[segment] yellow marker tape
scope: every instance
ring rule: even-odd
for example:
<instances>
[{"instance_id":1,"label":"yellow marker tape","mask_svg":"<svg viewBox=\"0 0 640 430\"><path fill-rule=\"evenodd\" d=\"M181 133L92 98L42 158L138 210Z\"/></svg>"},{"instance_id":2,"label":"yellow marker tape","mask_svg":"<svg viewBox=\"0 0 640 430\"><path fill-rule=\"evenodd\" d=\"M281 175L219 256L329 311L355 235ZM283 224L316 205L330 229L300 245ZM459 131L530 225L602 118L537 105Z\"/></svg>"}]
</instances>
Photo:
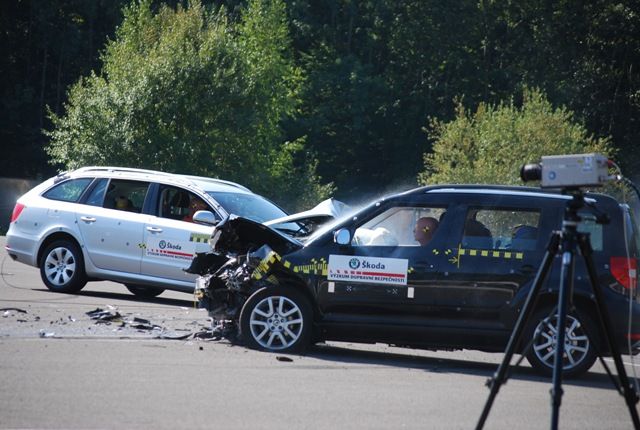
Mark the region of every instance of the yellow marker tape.
<instances>
[{"instance_id":1,"label":"yellow marker tape","mask_svg":"<svg viewBox=\"0 0 640 430\"><path fill-rule=\"evenodd\" d=\"M271 267L276 261L280 261L281 258L275 251L271 251L259 264L256 268L252 274L253 279L259 280L269 271Z\"/></svg>"},{"instance_id":2,"label":"yellow marker tape","mask_svg":"<svg viewBox=\"0 0 640 430\"><path fill-rule=\"evenodd\" d=\"M448 259L450 262L460 267L460 257L464 255L473 256L490 257L494 258L513 259L517 259L522 260L524 257L524 253L522 252L505 251L468 249L464 249L459 246L457 258Z\"/></svg>"},{"instance_id":3,"label":"yellow marker tape","mask_svg":"<svg viewBox=\"0 0 640 430\"><path fill-rule=\"evenodd\" d=\"M211 236L207 234L195 233L191 233L190 236L189 241L191 242L202 243L206 243L209 239Z\"/></svg>"}]
</instances>

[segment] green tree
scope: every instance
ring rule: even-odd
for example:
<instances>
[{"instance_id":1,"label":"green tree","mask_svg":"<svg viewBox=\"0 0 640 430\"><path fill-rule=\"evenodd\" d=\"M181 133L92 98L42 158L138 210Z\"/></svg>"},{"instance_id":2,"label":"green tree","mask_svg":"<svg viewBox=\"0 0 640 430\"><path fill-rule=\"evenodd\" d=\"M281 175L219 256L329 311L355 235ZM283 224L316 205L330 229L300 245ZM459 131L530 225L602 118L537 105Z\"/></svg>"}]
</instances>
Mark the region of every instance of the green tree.
<instances>
[{"instance_id":1,"label":"green tree","mask_svg":"<svg viewBox=\"0 0 640 430\"><path fill-rule=\"evenodd\" d=\"M458 104L456 118L449 122L431 120L431 130L434 141L433 152L424 155L425 170L418 175L419 184L460 183L520 184L519 169L525 163L538 161L542 155L553 155L596 152L611 156L613 151L609 140L591 137L583 125L576 123L571 112L564 108L554 108L541 91L524 89L521 108L512 101L493 105L481 103L474 113L464 109L462 102Z\"/></svg>"},{"instance_id":2,"label":"green tree","mask_svg":"<svg viewBox=\"0 0 640 430\"><path fill-rule=\"evenodd\" d=\"M89 164L120 165L149 168L217 177L238 181L292 208L298 208L298 202L325 198L332 186L321 186L314 172L315 161L305 154L303 141L284 143L280 122L296 113L303 79L300 70L293 64L284 2L280 0L251 0L237 22L230 22L223 9L208 9L196 0L184 7L178 5L176 10L163 5L154 14L150 0L141 0L125 8L123 22L103 52L101 73L82 78L70 89L65 115L50 114L54 127L49 133L51 141L47 149L53 162L71 168ZM285 171L299 173L294 181Z\"/></svg>"}]
</instances>

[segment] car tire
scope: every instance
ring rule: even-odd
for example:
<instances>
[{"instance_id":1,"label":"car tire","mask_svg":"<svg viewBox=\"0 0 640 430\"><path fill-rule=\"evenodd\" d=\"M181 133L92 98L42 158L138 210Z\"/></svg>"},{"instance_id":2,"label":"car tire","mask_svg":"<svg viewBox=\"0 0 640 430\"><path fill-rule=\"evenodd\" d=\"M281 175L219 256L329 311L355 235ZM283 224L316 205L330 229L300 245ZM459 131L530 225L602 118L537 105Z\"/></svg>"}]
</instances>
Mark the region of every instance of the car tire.
<instances>
[{"instance_id":1,"label":"car tire","mask_svg":"<svg viewBox=\"0 0 640 430\"><path fill-rule=\"evenodd\" d=\"M42 280L49 290L56 292L69 293L74 293L80 291L86 284L88 279L86 275L82 253L79 247L72 241L63 239L64 240L57 240L47 245L42 254L40 262L40 272Z\"/></svg>"},{"instance_id":2,"label":"car tire","mask_svg":"<svg viewBox=\"0 0 640 430\"><path fill-rule=\"evenodd\" d=\"M126 284L125 283L125 287L133 294L138 297L148 299L156 297L165 291L166 289L142 285Z\"/></svg>"},{"instance_id":3,"label":"car tire","mask_svg":"<svg viewBox=\"0 0 640 430\"><path fill-rule=\"evenodd\" d=\"M278 287L263 288L257 291L245 302L240 315L240 335L248 347L255 349L274 352L302 353L310 343L313 314L309 301L303 294L290 287Z\"/></svg>"},{"instance_id":4,"label":"car tire","mask_svg":"<svg viewBox=\"0 0 640 430\"><path fill-rule=\"evenodd\" d=\"M582 313L578 316L575 312L569 312L567 316L565 327L565 350L563 368L563 376L569 378L576 377L587 372L595 362L597 355L595 347L593 343L598 341L595 335L594 325L591 319ZM557 319L557 311L552 315L552 308L547 307L535 312L524 333L524 340L528 343L534 338L533 344L526 354L527 359L534 369L548 376L553 374L556 343L555 338Z\"/></svg>"}]
</instances>

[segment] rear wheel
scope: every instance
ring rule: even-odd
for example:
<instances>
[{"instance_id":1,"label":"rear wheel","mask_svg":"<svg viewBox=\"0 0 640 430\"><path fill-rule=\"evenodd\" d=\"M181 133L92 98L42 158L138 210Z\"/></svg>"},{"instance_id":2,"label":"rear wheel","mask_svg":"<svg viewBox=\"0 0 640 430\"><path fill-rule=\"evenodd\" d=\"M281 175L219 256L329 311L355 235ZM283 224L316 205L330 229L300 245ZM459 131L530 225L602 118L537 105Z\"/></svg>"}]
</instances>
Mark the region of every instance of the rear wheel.
<instances>
[{"instance_id":1,"label":"rear wheel","mask_svg":"<svg viewBox=\"0 0 640 430\"><path fill-rule=\"evenodd\" d=\"M268 351L293 352L301 352L309 345L312 325L312 311L308 299L301 293L291 288L283 287L275 287L271 288L264 288L255 292L245 303L240 314L240 334L250 348Z\"/></svg>"},{"instance_id":2,"label":"rear wheel","mask_svg":"<svg viewBox=\"0 0 640 430\"><path fill-rule=\"evenodd\" d=\"M568 313L566 318L563 363L563 375L567 377L576 377L588 371L596 360L597 356L593 343L586 334L594 338L593 322L583 315L581 321L575 313ZM527 353L527 359L534 368L544 374L549 375L553 373L555 353L557 342L557 311L552 314L549 307L535 313L525 333L525 338L527 342L534 338L533 345Z\"/></svg>"},{"instance_id":3,"label":"rear wheel","mask_svg":"<svg viewBox=\"0 0 640 430\"><path fill-rule=\"evenodd\" d=\"M143 285L125 284L125 287L132 293L137 296L141 298L152 298L156 297L165 291L164 289L160 288L147 286Z\"/></svg>"},{"instance_id":4,"label":"rear wheel","mask_svg":"<svg viewBox=\"0 0 640 430\"><path fill-rule=\"evenodd\" d=\"M80 291L86 284L87 280L82 253L79 247L73 241L63 239L52 242L44 249L40 263L40 271L41 277L44 283L51 291L67 293L74 293Z\"/></svg>"}]
</instances>

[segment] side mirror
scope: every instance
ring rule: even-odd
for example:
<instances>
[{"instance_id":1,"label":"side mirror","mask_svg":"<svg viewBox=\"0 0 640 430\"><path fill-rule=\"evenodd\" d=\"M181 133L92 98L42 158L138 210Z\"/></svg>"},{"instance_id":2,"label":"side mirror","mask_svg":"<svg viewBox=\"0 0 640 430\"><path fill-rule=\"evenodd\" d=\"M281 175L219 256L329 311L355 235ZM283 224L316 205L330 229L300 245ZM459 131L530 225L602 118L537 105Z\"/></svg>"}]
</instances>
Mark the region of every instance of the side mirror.
<instances>
[{"instance_id":1,"label":"side mirror","mask_svg":"<svg viewBox=\"0 0 640 430\"><path fill-rule=\"evenodd\" d=\"M211 211L204 210L200 210L195 213L193 217L193 221L200 224L212 226L216 225L219 221Z\"/></svg>"},{"instance_id":2,"label":"side mirror","mask_svg":"<svg viewBox=\"0 0 640 430\"><path fill-rule=\"evenodd\" d=\"M344 228L342 228L334 232L334 242L340 245L349 245L351 241L351 235L348 229Z\"/></svg>"}]
</instances>

